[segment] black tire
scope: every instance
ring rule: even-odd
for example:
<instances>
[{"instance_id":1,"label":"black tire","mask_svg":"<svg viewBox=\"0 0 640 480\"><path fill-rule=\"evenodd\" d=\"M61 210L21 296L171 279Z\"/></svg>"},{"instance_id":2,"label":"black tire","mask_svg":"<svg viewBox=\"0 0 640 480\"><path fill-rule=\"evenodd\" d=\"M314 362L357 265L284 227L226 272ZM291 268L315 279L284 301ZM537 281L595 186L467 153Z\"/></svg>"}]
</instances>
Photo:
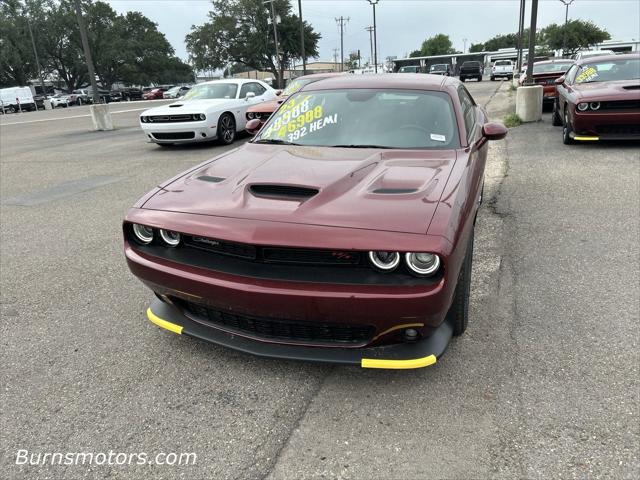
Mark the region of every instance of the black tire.
<instances>
[{"instance_id":1,"label":"black tire","mask_svg":"<svg viewBox=\"0 0 640 480\"><path fill-rule=\"evenodd\" d=\"M469 303L473 253L474 231L472 230L470 239L462 266L459 275L451 307L450 306L449 315L453 325L453 336L461 336L465 331L468 325L469 309Z\"/></svg>"},{"instance_id":2,"label":"black tire","mask_svg":"<svg viewBox=\"0 0 640 480\"><path fill-rule=\"evenodd\" d=\"M570 123L568 116L568 106L565 106L563 120L563 127L562 131L563 135L563 142L566 146L574 143L574 141L571 137L571 133L574 131Z\"/></svg>"},{"instance_id":3,"label":"black tire","mask_svg":"<svg viewBox=\"0 0 640 480\"><path fill-rule=\"evenodd\" d=\"M225 113L218 119L217 135L218 141L224 145L229 145L233 143L236 137L236 123L234 117L229 113Z\"/></svg>"},{"instance_id":4,"label":"black tire","mask_svg":"<svg viewBox=\"0 0 640 480\"><path fill-rule=\"evenodd\" d=\"M465 82L465 77L460 77L461 82L465 83L463 82Z\"/></svg>"},{"instance_id":5,"label":"black tire","mask_svg":"<svg viewBox=\"0 0 640 480\"><path fill-rule=\"evenodd\" d=\"M482 76L478 76L480 77L477 77L478 82L481 82L482 80Z\"/></svg>"},{"instance_id":6,"label":"black tire","mask_svg":"<svg viewBox=\"0 0 640 480\"><path fill-rule=\"evenodd\" d=\"M490 81L495 81L495 77L493 76L491 76L490 79Z\"/></svg>"},{"instance_id":7,"label":"black tire","mask_svg":"<svg viewBox=\"0 0 640 480\"><path fill-rule=\"evenodd\" d=\"M552 125L555 126L561 126L563 123L558 110L558 102L554 101L553 105L552 116Z\"/></svg>"}]
</instances>

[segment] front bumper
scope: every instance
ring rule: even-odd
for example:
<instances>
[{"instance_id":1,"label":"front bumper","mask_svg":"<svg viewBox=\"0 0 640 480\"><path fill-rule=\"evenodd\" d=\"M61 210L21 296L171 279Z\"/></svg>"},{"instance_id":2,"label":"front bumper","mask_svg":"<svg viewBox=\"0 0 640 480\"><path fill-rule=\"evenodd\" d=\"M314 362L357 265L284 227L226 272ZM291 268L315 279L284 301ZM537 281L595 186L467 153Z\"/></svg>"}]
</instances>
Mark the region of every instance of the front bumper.
<instances>
[{"instance_id":1,"label":"front bumper","mask_svg":"<svg viewBox=\"0 0 640 480\"><path fill-rule=\"evenodd\" d=\"M148 319L155 324L174 333L186 335L233 349L263 357L340 364L358 365L364 368L399 369L410 369L426 367L435 364L445 351L452 336L453 330L451 323L446 319L430 336L411 343L402 343L361 348L357 349L336 347L328 348L269 343L251 339L211 327L192 321L175 307L156 298L147 311Z\"/></svg>"},{"instance_id":2,"label":"front bumper","mask_svg":"<svg viewBox=\"0 0 640 480\"><path fill-rule=\"evenodd\" d=\"M574 111L572 120L572 124L574 132L571 136L574 140L581 141L616 140L640 140L640 112L635 111L627 112L592 112L582 113Z\"/></svg>"},{"instance_id":3,"label":"front bumper","mask_svg":"<svg viewBox=\"0 0 640 480\"><path fill-rule=\"evenodd\" d=\"M199 121L197 122L154 123L144 123L140 122L140 126L148 139L155 143L189 143L216 140L217 136L217 122ZM182 135L189 138L166 138L173 136L180 136Z\"/></svg>"}]
</instances>

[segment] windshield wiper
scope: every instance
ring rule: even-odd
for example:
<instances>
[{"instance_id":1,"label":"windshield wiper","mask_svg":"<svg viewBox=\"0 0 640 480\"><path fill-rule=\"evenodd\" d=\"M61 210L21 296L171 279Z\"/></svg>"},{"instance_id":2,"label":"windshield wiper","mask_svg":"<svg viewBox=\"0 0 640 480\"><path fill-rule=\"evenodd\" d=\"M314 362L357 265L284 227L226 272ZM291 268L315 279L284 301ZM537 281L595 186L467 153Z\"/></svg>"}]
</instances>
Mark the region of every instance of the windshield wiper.
<instances>
[{"instance_id":1,"label":"windshield wiper","mask_svg":"<svg viewBox=\"0 0 640 480\"><path fill-rule=\"evenodd\" d=\"M368 148L389 149L393 149L394 147L387 146L383 145L376 145L370 144L372 145L362 144L346 144L342 145L331 145L331 147L340 148Z\"/></svg>"},{"instance_id":2,"label":"windshield wiper","mask_svg":"<svg viewBox=\"0 0 640 480\"><path fill-rule=\"evenodd\" d=\"M301 145L301 144L290 142L284 140L278 139L260 139L253 142L251 143L262 144L269 144L288 145Z\"/></svg>"}]
</instances>

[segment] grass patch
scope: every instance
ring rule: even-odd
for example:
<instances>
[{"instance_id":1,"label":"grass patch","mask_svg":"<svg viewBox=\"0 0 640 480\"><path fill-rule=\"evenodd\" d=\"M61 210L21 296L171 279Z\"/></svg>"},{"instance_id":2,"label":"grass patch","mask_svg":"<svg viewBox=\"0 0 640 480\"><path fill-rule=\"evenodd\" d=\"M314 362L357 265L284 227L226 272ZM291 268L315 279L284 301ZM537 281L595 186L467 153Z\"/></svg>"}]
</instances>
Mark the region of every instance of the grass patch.
<instances>
[{"instance_id":1,"label":"grass patch","mask_svg":"<svg viewBox=\"0 0 640 480\"><path fill-rule=\"evenodd\" d=\"M517 87L512 83L510 83L509 90L512 92L517 90Z\"/></svg>"},{"instance_id":2,"label":"grass patch","mask_svg":"<svg viewBox=\"0 0 640 480\"><path fill-rule=\"evenodd\" d=\"M509 114L510 115L505 116L503 121L504 125L508 128L511 128L516 127L522 124L522 120L521 119L517 114L513 113Z\"/></svg>"}]
</instances>

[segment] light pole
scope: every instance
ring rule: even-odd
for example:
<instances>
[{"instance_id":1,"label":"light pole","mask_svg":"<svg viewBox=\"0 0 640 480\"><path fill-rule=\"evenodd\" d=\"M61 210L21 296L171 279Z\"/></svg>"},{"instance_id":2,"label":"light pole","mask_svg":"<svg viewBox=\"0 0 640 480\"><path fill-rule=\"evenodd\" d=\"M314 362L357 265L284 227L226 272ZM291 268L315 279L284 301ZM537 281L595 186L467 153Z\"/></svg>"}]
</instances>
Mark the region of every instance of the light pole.
<instances>
[{"instance_id":1,"label":"light pole","mask_svg":"<svg viewBox=\"0 0 640 480\"><path fill-rule=\"evenodd\" d=\"M468 40L467 38L463 38L463 53L466 53L466 45Z\"/></svg>"},{"instance_id":2,"label":"light pole","mask_svg":"<svg viewBox=\"0 0 640 480\"><path fill-rule=\"evenodd\" d=\"M80 32L81 40L88 71L90 83L92 88L92 94L93 104L95 105L99 104L100 100L95 75L95 71L90 49L84 20L81 7L80 0L75 0L75 9Z\"/></svg>"},{"instance_id":3,"label":"light pole","mask_svg":"<svg viewBox=\"0 0 640 480\"><path fill-rule=\"evenodd\" d=\"M569 7L573 2L575 0L559 0L566 6L565 21L563 35L563 40L562 57L564 57L566 48L566 32L568 20L568 11Z\"/></svg>"},{"instance_id":4,"label":"light pole","mask_svg":"<svg viewBox=\"0 0 640 480\"><path fill-rule=\"evenodd\" d=\"M304 41L304 24L302 16L302 11L301 0L298 0L299 15L300 31L301 52L303 64L303 75L306 75L306 59Z\"/></svg>"},{"instance_id":5,"label":"light pole","mask_svg":"<svg viewBox=\"0 0 640 480\"><path fill-rule=\"evenodd\" d=\"M370 40L370 55L369 59L371 64L373 61L373 36L372 38L373 30L374 30L373 26L369 26L364 29L369 32Z\"/></svg>"},{"instance_id":6,"label":"light pole","mask_svg":"<svg viewBox=\"0 0 640 480\"><path fill-rule=\"evenodd\" d=\"M531 19L530 29L529 36L529 50L527 64L526 78L525 85L533 85L533 81L532 77L533 71L533 66L535 58L536 31L537 25L538 0L532 0Z\"/></svg>"},{"instance_id":7,"label":"light pole","mask_svg":"<svg viewBox=\"0 0 640 480\"><path fill-rule=\"evenodd\" d=\"M522 69L522 61L523 39L524 28L525 6L525 0L520 0L519 28L518 32L517 45L517 60L516 65L517 69L517 73L519 76Z\"/></svg>"},{"instance_id":8,"label":"light pole","mask_svg":"<svg viewBox=\"0 0 640 480\"><path fill-rule=\"evenodd\" d=\"M380 0L367 0L372 5L373 9L373 23L374 45L374 70L376 74L378 70L377 57L377 37L376 14L376 5Z\"/></svg>"},{"instance_id":9,"label":"light pole","mask_svg":"<svg viewBox=\"0 0 640 480\"><path fill-rule=\"evenodd\" d=\"M281 59L279 53L279 45L278 40L277 25L280 21L280 17L275 14L274 4L274 0L264 0L263 5L269 3L271 8L271 23L273 23L276 54L276 60L278 64L278 88L282 88L282 80L283 71Z\"/></svg>"}]
</instances>

